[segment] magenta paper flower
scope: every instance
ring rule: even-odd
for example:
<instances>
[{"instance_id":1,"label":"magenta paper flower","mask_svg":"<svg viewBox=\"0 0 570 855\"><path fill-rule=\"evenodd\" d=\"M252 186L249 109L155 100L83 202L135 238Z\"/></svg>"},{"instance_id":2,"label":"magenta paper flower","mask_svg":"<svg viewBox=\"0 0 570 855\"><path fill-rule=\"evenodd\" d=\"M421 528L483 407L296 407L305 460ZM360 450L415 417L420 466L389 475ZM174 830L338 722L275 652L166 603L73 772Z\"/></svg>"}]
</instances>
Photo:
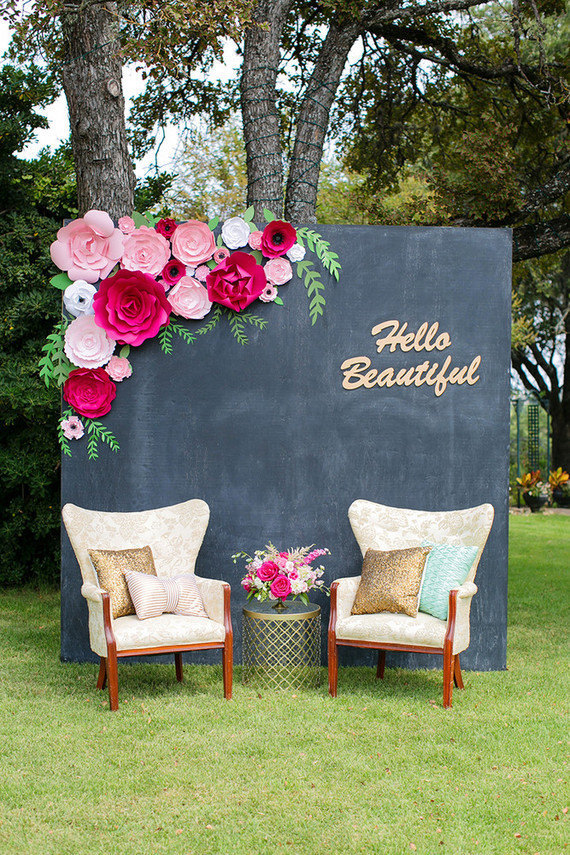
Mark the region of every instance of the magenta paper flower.
<instances>
[{"instance_id":1,"label":"magenta paper flower","mask_svg":"<svg viewBox=\"0 0 570 855\"><path fill-rule=\"evenodd\" d=\"M275 563L271 561L266 561L257 569L257 575L260 580L264 582L273 580L279 573L279 569Z\"/></svg>"},{"instance_id":2,"label":"magenta paper flower","mask_svg":"<svg viewBox=\"0 0 570 855\"><path fill-rule=\"evenodd\" d=\"M218 264L226 258L230 256L230 250L224 246L216 249L213 256L214 261Z\"/></svg>"},{"instance_id":3,"label":"magenta paper flower","mask_svg":"<svg viewBox=\"0 0 570 855\"><path fill-rule=\"evenodd\" d=\"M98 326L93 315L83 315L72 321L66 329L64 337L64 351L69 360L76 366L84 368L97 368L107 364L115 348L116 342L108 337L104 329Z\"/></svg>"},{"instance_id":4,"label":"magenta paper flower","mask_svg":"<svg viewBox=\"0 0 570 855\"><path fill-rule=\"evenodd\" d=\"M79 418L75 416L72 416L67 419L63 419L60 424L62 430L64 435L67 439L79 439L83 437L84 433L84 428L83 424Z\"/></svg>"},{"instance_id":5,"label":"magenta paper flower","mask_svg":"<svg viewBox=\"0 0 570 855\"><path fill-rule=\"evenodd\" d=\"M118 226L120 230L123 234L128 235L132 233L136 229L136 225L133 219L129 216L125 216L118 219Z\"/></svg>"},{"instance_id":6,"label":"magenta paper flower","mask_svg":"<svg viewBox=\"0 0 570 855\"><path fill-rule=\"evenodd\" d=\"M291 592L291 585L288 577L284 575L278 575L271 584L270 589L271 595L275 598L285 599Z\"/></svg>"},{"instance_id":7,"label":"magenta paper flower","mask_svg":"<svg viewBox=\"0 0 570 855\"><path fill-rule=\"evenodd\" d=\"M189 276L184 276L168 294L167 299L176 315L189 319L202 319L211 310L212 304L208 297L208 292L204 286L196 279Z\"/></svg>"},{"instance_id":8,"label":"magenta paper flower","mask_svg":"<svg viewBox=\"0 0 570 855\"><path fill-rule=\"evenodd\" d=\"M132 366L128 359L124 357L112 356L105 368L106 371L114 382L120 382L128 378L132 375Z\"/></svg>"},{"instance_id":9,"label":"magenta paper flower","mask_svg":"<svg viewBox=\"0 0 570 855\"><path fill-rule=\"evenodd\" d=\"M206 224L196 220L190 220L178 226L172 239L172 254L188 266L194 267L211 259L216 248L213 233Z\"/></svg>"},{"instance_id":10,"label":"magenta paper flower","mask_svg":"<svg viewBox=\"0 0 570 855\"><path fill-rule=\"evenodd\" d=\"M171 307L167 300L164 288L151 277L138 271L120 270L113 276L102 281L93 302L96 323L107 331L108 335L120 343L137 346L147 339L157 335L161 327L170 323Z\"/></svg>"},{"instance_id":11,"label":"magenta paper flower","mask_svg":"<svg viewBox=\"0 0 570 855\"><path fill-rule=\"evenodd\" d=\"M71 372L63 387L63 398L68 403L81 415L88 418L97 418L106 414L110 411L112 402L116 396L116 387L105 370L101 368L92 369L80 368Z\"/></svg>"},{"instance_id":12,"label":"magenta paper flower","mask_svg":"<svg viewBox=\"0 0 570 855\"><path fill-rule=\"evenodd\" d=\"M278 291L276 287L272 284L268 283L259 296L260 301L268 303L274 301L278 295Z\"/></svg>"},{"instance_id":13,"label":"magenta paper flower","mask_svg":"<svg viewBox=\"0 0 570 855\"><path fill-rule=\"evenodd\" d=\"M296 241L296 231L290 223L278 220L274 220L268 224L263 231L261 241L261 250L264 256L270 258L274 258L284 255L293 245Z\"/></svg>"},{"instance_id":14,"label":"magenta paper flower","mask_svg":"<svg viewBox=\"0 0 570 855\"><path fill-rule=\"evenodd\" d=\"M275 285L280 286L289 281L292 277L293 273L291 265L287 259L281 257L269 259L264 268L266 276L268 281Z\"/></svg>"},{"instance_id":15,"label":"magenta paper flower","mask_svg":"<svg viewBox=\"0 0 570 855\"><path fill-rule=\"evenodd\" d=\"M165 266L162 271L162 276L165 283L170 287L176 284L187 272L185 265L173 257Z\"/></svg>"},{"instance_id":16,"label":"magenta paper flower","mask_svg":"<svg viewBox=\"0 0 570 855\"><path fill-rule=\"evenodd\" d=\"M264 270L251 255L237 250L229 257L225 259L212 270L206 278L209 299L213 302L219 303L239 312L246 307L258 297L266 286L267 282Z\"/></svg>"},{"instance_id":17,"label":"magenta paper flower","mask_svg":"<svg viewBox=\"0 0 570 855\"><path fill-rule=\"evenodd\" d=\"M123 254L123 244L124 238L121 232L113 226L113 222L106 212L91 209L83 218L77 219L57 231L57 240L52 243L50 249L51 258L58 268L66 272L72 281L82 279L89 283L94 283L107 276Z\"/></svg>"},{"instance_id":18,"label":"magenta paper flower","mask_svg":"<svg viewBox=\"0 0 570 855\"><path fill-rule=\"evenodd\" d=\"M157 232L166 238L171 238L175 231L177 227L176 223L173 219L169 218L163 218L157 222L155 228Z\"/></svg>"},{"instance_id":19,"label":"magenta paper flower","mask_svg":"<svg viewBox=\"0 0 570 855\"><path fill-rule=\"evenodd\" d=\"M169 260L171 255L169 241L154 229L145 226L141 226L125 239L123 254L121 260L121 267L127 270L143 272L151 276L156 276L161 273L164 267Z\"/></svg>"},{"instance_id":20,"label":"magenta paper flower","mask_svg":"<svg viewBox=\"0 0 570 855\"><path fill-rule=\"evenodd\" d=\"M261 250L261 241L263 233L258 230L253 232L249 235L248 242L251 249L256 250Z\"/></svg>"}]
</instances>

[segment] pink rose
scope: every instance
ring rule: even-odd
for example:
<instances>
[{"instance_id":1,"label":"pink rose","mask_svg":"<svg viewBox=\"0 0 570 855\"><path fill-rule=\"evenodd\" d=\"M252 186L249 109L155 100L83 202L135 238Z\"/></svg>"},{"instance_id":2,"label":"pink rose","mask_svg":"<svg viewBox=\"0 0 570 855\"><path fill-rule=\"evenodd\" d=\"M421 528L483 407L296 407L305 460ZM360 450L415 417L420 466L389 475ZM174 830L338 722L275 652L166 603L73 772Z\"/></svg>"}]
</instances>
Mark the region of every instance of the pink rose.
<instances>
[{"instance_id":1,"label":"pink rose","mask_svg":"<svg viewBox=\"0 0 570 855\"><path fill-rule=\"evenodd\" d=\"M135 230L136 226L134 221L130 216L125 216L118 219L118 226L121 232L126 235L130 234Z\"/></svg>"},{"instance_id":2,"label":"pink rose","mask_svg":"<svg viewBox=\"0 0 570 855\"><path fill-rule=\"evenodd\" d=\"M97 368L106 364L109 360L115 348L116 342L108 337L104 329L98 326L93 315L83 315L72 321L66 329L64 339L64 351L69 360L75 365L84 368Z\"/></svg>"},{"instance_id":3,"label":"pink rose","mask_svg":"<svg viewBox=\"0 0 570 855\"><path fill-rule=\"evenodd\" d=\"M67 273L72 281L82 279L89 283L94 283L107 276L123 254L123 236L119 230L115 228L109 215L103 211L91 210L82 218L77 219L57 231L57 240L51 244L50 251L51 257L56 266Z\"/></svg>"},{"instance_id":4,"label":"pink rose","mask_svg":"<svg viewBox=\"0 0 570 855\"><path fill-rule=\"evenodd\" d=\"M68 403L82 416L93 419L107 414L111 408L111 403L116 396L116 387L105 370L101 368L91 369L83 368L71 371L63 387L63 398Z\"/></svg>"},{"instance_id":5,"label":"pink rose","mask_svg":"<svg viewBox=\"0 0 570 855\"><path fill-rule=\"evenodd\" d=\"M167 299L175 313L180 316L189 319L202 319L211 310L212 304L208 297L208 293L206 289L199 281L192 277L185 275L169 293Z\"/></svg>"},{"instance_id":6,"label":"pink rose","mask_svg":"<svg viewBox=\"0 0 570 855\"><path fill-rule=\"evenodd\" d=\"M241 583L242 586L246 592L247 593L249 593L251 589L251 583L249 579L248 578L244 578Z\"/></svg>"},{"instance_id":7,"label":"pink rose","mask_svg":"<svg viewBox=\"0 0 570 855\"><path fill-rule=\"evenodd\" d=\"M270 581L274 579L279 573L279 569L275 563L271 561L266 561L258 568L257 573L258 578L262 581Z\"/></svg>"},{"instance_id":8,"label":"pink rose","mask_svg":"<svg viewBox=\"0 0 570 855\"><path fill-rule=\"evenodd\" d=\"M287 576L282 575L278 575L271 584L270 589L272 596L276 598L285 599L291 592L291 585Z\"/></svg>"},{"instance_id":9,"label":"pink rose","mask_svg":"<svg viewBox=\"0 0 570 855\"><path fill-rule=\"evenodd\" d=\"M251 249L256 250L260 250L261 246L262 232L258 230L253 232L249 235L248 242Z\"/></svg>"},{"instance_id":10,"label":"pink rose","mask_svg":"<svg viewBox=\"0 0 570 855\"><path fill-rule=\"evenodd\" d=\"M190 220L177 227L172 240L172 254L186 265L194 267L211 259L216 249L214 235L206 224L196 220Z\"/></svg>"},{"instance_id":11,"label":"pink rose","mask_svg":"<svg viewBox=\"0 0 570 855\"><path fill-rule=\"evenodd\" d=\"M82 421L75 416L71 416L70 418L61 420L60 425L64 435L68 439L79 439L83 437L84 433L84 427Z\"/></svg>"},{"instance_id":12,"label":"pink rose","mask_svg":"<svg viewBox=\"0 0 570 855\"><path fill-rule=\"evenodd\" d=\"M245 308L258 297L266 286L267 282L264 270L251 255L237 250L229 257L225 259L210 272L207 277L208 296L211 301L224 305L236 311L240 311Z\"/></svg>"},{"instance_id":13,"label":"pink rose","mask_svg":"<svg viewBox=\"0 0 570 855\"><path fill-rule=\"evenodd\" d=\"M263 302L271 302L275 300L278 295L277 289L272 283L268 283L261 293L259 299Z\"/></svg>"},{"instance_id":14,"label":"pink rose","mask_svg":"<svg viewBox=\"0 0 570 855\"><path fill-rule=\"evenodd\" d=\"M264 256L271 258L282 256L291 248L296 241L296 231L290 223L278 220L274 220L268 224L263 231L261 241L261 250Z\"/></svg>"},{"instance_id":15,"label":"pink rose","mask_svg":"<svg viewBox=\"0 0 570 855\"><path fill-rule=\"evenodd\" d=\"M129 378L132 374L132 366L128 359L124 357L112 356L105 368L106 371L114 382L120 382L125 379Z\"/></svg>"},{"instance_id":16,"label":"pink rose","mask_svg":"<svg viewBox=\"0 0 570 855\"><path fill-rule=\"evenodd\" d=\"M155 228L157 232L166 238L171 238L175 231L177 227L176 223L173 219L169 218L163 218L157 222Z\"/></svg>"},{"instance_id":17,"label":"pink rose","mask_svg":"<svg viewBox=\"0 0 570 855\"><path fill-rule=\"evenodd\" d=\"M121 260L121 267L127 270L143 272L151 276L157 276L163 269L170 258L170 245L164 236L151 227L141 226L125 239L123 254Z\"/></svg>"},{"instance_id":18,"label":"pink rose","mask_svg":"<svg viewBox=\"0 0 570 855\"><path fill-rule=\"evenodd\" d=\"M106 330L110 337L123 344L139 345L147 339L156 336L160 328L170 322L171 307L167 300L163 287L148 275L137 271L120 270L113 276L102 281L93 301L96 323Z\"/></svg>"},{"instance_id":19,"label":"pink rose","mask_svg":"<svg viewBox=\"0 0 570 855\"><path fill-rule=\"evenodd\" d=\"M282 285L289 281L292 277L293 273L291 265L287 259L280 257L276 258L273 258L267 262L264 268L268 282L278 286Z\"/></svg>"}]
</instances>

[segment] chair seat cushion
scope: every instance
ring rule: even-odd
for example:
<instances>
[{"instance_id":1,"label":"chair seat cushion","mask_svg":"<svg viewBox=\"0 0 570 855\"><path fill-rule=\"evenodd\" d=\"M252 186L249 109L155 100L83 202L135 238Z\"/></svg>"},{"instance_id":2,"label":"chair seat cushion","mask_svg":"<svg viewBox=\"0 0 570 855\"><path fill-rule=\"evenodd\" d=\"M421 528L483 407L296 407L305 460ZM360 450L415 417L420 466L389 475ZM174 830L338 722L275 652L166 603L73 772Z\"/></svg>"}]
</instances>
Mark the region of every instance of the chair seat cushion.
<instances>
[{"instance_id":1,"label":"chair seat cushion","mask_svg":"<svg viewBox=\"0 0 570 855\"><path fill-rule=\"evenodd\" d=\"M337 641L348 640L368 641L379 643L414 645L442 648L446 631L446 622L420 611L415 618L407 615L384 612L379 614L361 615L353 615L337 621L336 628Z\"/></svg>"},{"instance_id":2,"label":"chair seat cushion","mask_svg":"<svg viewBox=\"0 0 570 855\"><path fill-rule=\"evenodd\" d=\"M208 618L169 614L165 614L158 617L151 618L141 621L135 616L127 616L116 619L113 623L113 627L118 651L148 647L171 646L198 643L225 642L225 629L223 625Z\"/></svg>"}]
</instances>

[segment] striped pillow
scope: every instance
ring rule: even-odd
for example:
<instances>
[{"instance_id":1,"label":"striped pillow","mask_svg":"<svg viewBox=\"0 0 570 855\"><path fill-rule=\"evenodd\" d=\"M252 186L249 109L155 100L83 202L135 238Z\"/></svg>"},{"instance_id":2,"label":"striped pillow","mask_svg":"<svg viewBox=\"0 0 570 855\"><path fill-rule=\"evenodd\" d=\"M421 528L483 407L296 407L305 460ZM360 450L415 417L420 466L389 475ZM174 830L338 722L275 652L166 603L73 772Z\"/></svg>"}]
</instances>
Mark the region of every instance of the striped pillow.
<instances>
[{"instance_id":1,"label":"striped pillow","mask_svg":"<svg viewBox=\"0 0 570 855\"><path fill-rule=\"evenodd\" d=\"M207 617L194 575L190 574L161 578L134 571L126 571L125 576L128 587L135 609L138 618L142 620L159 616L164 613L172 613L180 615Z\"/></svg>"}]
</instances>

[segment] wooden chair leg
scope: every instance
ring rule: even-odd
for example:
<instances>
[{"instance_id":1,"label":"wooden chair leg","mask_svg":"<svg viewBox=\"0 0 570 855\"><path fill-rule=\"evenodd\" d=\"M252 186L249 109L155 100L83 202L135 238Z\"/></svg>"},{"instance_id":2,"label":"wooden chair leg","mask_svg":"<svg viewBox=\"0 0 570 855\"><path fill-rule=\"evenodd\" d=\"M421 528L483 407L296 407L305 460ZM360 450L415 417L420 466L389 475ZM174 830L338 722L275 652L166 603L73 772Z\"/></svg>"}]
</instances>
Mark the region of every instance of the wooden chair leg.
<instances>
[{"instance_id":1,"label":"wooden chair leg","mask_svg":"<svg viewBox=\"0 0 570 855\"><path fill-rule=\"evenodd\" d=\"M106 668L108 681L109 694L110 710L113 711L118 711L118 674L116 653L109 651L107 659L107 664Z\"/></svg>"},{"instance_id":2,"label":"wooden chair leg","mask_svg":"<svg viewBox=\"0 0 570 855\"><path fill-rule=\"evenodd\" d=\"M378 650L378 658L376 676L377 679L383 679L384 677L385 664L386 652L383 650Z\"/></svg>"},{"instance_id":3,"label":"wooden chair leg","mask_svg":"<svg viewBox=\"0 0 570 855\"><path fill-rule=\"evenodd\" d=\"M444 649L443 668L443 707L447 709L452 706L452 695L455 657L451 653L451 649L447 650Z\"/></svg>"},{"instance_id":4,"label":"wooden chair leg","mask_svg":"<svg viewBox=\"0 0 570 855\"><path fill-rule=\"evenodd\" d=\"M174 654L175 659L176 677L178 682L183 682L183 666L182 653L179 652Z\"/></svg>"},{"instance_id":5,"label":"wooden chair leg","mask_svg":"<svg viewBox=\"0 0 570 855\"><path fill-rule=\"evenodd\" d=\"M233 678L233 637L227 635L222 654L223 674L224 695L225 699L229 700L232 698Z\"/></svg>"},{"instance_id":6,"label":"wooden chair leg","mask_svg":"<svg viewBox=\"0 0 570 855\"><path fill-rule=\"evenodd\" d=\"M458 653L454 658L455 661L454 666L454 682L456 687L461 690L464 689L464 685L460 665L460 658Z\"/></svg>"},{"instance_id":7,"label":"wooden chair leg","mask_svg":"<svg viewBox=\"0 0 570 855\"><path fill-rule=\"evenodd\" d=\"M329 639L328 650L328 664L329 686L329 694L333 697L337 697L338 671L338 647L336 643L336 639Z\"/></svg>"},{"instance_id":8,"label":"wooden chair leg","mask_svg":"<svg viewBox=\"0 0 570 855\"><path fill-rule=\"evenodd\" d=\"M100 657L100 664L98 677L96 687L97 689L101 690L105 689L107 677L106 666L106 657Z\"/></svg>"}]
</instances>

